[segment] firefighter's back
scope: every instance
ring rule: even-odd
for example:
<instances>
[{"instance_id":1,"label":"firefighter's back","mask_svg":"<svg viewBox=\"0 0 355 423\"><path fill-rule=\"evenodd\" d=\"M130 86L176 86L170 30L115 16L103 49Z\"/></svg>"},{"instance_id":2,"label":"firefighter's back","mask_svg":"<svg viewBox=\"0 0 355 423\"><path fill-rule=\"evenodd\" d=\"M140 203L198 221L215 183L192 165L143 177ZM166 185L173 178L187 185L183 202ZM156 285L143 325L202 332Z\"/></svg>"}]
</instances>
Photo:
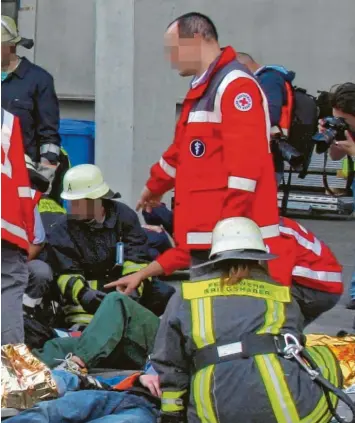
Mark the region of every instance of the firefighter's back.
<instances>
[{"instance_id":1,"label":"firefighter's back","mask_svg":"<svg viewBox=\"0 0 355 423\"><path fill-rule=\"evenodd\" d=\"M299 365L295 360L282 357L276 353L258 354L247 358L254 351L269 347L261 343L263 335L287 333L301 339L299 306L289 297L289 288L275 284L262 271L254 271L249 279L225 288L222 295L219 278L206 278L186 284L183 289L186 305L184 309L186 351L194 365L194 374L191 380L188 422L202 422L206 421L224 423L234 422L253 423L295 422L302 421L312 423L323 421L327 408L321 389ZM331 380L338 385L335 359L328 349L319 349L313 353L315 359L329 376L329 367L333 369ZM245 358L239 354L244 349Z\"/></svg>"},{"instance_id":2,"label":"firefighter's back","mask_svg":"<svg viewBox=\"0 0 355 423\"><path fill-rule=\"evenodd\" d=\"M239 217L226 219L219 222L213 232L210 259L202 264L192 265L190 282L182 283L182 297L175 296L170 302L161 322L152 358L153 366L159 374L162 391L162 407L163 423L173 416L184 420L186 411L188 423L301 423L328 423L331 419L327 401L320 386L310 377L310 370L302 360L302 332L303 320L298 304L292 299L289 287L278 284L269 277L266 266L260 266L260 261L272 260L276 257L268 253L259 228L249 219ZM339 367L334 356L327 348L317 347L308 351L316 366L322 369L322 375L337 387L341 386ZM334 406L338 405L336 399L331 396Z\"/></svg>"}]
</instances>

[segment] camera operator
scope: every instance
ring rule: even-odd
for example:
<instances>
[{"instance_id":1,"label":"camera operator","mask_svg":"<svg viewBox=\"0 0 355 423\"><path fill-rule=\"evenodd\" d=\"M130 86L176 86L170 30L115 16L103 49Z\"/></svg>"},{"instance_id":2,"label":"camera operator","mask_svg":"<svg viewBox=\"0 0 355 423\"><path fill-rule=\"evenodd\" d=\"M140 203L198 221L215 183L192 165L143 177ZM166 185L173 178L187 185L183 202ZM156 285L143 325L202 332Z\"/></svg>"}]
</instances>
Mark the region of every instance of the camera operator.
<instances>
[{"instance_id":1,"label":"camera operator","mask_svg":"<svg viewBox=\"0 0 355 423\"><path fill-rule=\"evenodd\" d=\"M337 87L331 97L331 102L333 110L333 116L344 119L344 121L349 125L349 130L344 132L346 139L337 141L330 146L330 155L333 161L342 159L345 155L349 155L355 158L355 83L347 82ZM322 120L320 126L322 131Z\"/></svg>"},{"instance_id":2,"label":"camera operator","mask_svg":"<svg viewBox=\"0 0 355 423\"><path fill-rule=\"evenodd\" d=\"M348 155L355 159L355 83L348 82L338 86L331 96L331 103L333 110L333 115L334 117L343 119L349 129L344 132L345 139L341 140L335 140L330 147L330 157L334 160L340 160ZM355 310L355 270L350 283L350 296L351 300L347 307ZM320 132L326 131L325 121L321 120L319 123L319 128ZM355 181L353 181L352 187L354 199L354 207L355 205ZM354 328L355 326L355 320L354 322Z\"/></svg>"}]
</instances>

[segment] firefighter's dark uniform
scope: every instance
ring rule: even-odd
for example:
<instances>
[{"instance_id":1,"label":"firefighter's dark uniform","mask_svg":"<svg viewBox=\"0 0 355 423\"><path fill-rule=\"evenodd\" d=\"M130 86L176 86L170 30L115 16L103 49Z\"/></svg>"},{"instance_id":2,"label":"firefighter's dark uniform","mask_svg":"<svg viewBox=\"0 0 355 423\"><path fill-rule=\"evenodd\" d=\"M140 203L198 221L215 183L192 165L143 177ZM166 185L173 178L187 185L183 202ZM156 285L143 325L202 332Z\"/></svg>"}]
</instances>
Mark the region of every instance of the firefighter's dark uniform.
<instances>
[{"instance_id":1,"label":"firefighter's dark uniform","mask_svg":"<svg viewBox=\"0 0 355 423\"><path fill-rule=\"evenodd\" d=\"M88 324L92 317L80 305L79 296L82 288L88 287L92 289L105 291L102 286L109 282L116 280L120 277L139 270L147 265L149 259L146 235L141 227L136 213L123 203L105 200L104 204L106 215L103 223L83 221L72 219L66 215L60 216L50 226L47 233L47 259L51 265L54 273L58 275L57 283L61 294L69 304L64 307L67 323ZM116 260L116 244L120 241L124 243L124 261L123 266L115 266Z\"/></svg>"},{"instance_id":2,"label":"firefighter's dark uniform","mask_svg":"<svg viewBox=\"0 0 355 423\"><path fill-rule=\"evenodd\" d=\"M275 353L265 353L253 355L252 351L265 349L265 336L270 342L275 338L268 336L287 332L299 337L300 311L297 304L291 299L288 287L275 284L262 270L252 271L250 280L245 280L236 285L220 288L220 272L213 270L182 285L182 297L176 294L171 300L160 325L152 358L153 367L159 373L162 392L162 422L186 422L195 423L325 423L330 421L331 417L326 400L321 389L299 365L294 359L287 359ZM339 370L336 360L328 348L308 349L313 358L323 370L323 375L337 386L341 385ZM333 405L336 406L336 397L332 396Z\"/></svg>"}]
</instances>

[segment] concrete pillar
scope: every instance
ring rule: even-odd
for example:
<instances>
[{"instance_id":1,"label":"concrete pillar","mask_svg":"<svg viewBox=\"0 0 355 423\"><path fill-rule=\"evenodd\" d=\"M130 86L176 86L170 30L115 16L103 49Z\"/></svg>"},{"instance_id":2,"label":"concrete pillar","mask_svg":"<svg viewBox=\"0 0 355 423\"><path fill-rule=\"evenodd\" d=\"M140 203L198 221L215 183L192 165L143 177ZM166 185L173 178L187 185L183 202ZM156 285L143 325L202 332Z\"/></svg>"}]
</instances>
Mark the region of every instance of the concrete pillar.
<instances>
[{"instance_id":1,"label":"concrete pillar","mask_svg":"<svg viewBox=\"0 0 355 423\"><path fill-rule=\"evenodd\" d=\"M95 93L96 97L95 108L96 132L95 159L96 163L102 170L107 181L113 189L121 193L123 201L130 205L134 202L132 195L132 178L134 139L134 0L96 0L96 54L95 77Z\"/></svg>"}]
</instances>

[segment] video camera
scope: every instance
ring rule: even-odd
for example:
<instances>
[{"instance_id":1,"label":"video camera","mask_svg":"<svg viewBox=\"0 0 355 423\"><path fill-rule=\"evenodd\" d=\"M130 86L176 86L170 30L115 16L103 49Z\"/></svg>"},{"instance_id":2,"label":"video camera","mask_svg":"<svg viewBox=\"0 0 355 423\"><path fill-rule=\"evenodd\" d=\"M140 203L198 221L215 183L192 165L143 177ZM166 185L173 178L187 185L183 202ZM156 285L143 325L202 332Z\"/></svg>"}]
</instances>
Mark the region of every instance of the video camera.
<instances>
[{"instance_id":1,"label":"video camera","mask_svg":"<svg viewBox=\"0 0 355 423\"><path fill-rule=\"evenodd\" d=\"M316 152L319 154L324 153L331 145L335 140L346 140L345 131L349 129L348 125L344 119L339 117L331 117L333 116L323 118L323 127L325 128L324 132L319 132L314 135L312 139L316 144Z\"/></svg>"}]
</instances>

